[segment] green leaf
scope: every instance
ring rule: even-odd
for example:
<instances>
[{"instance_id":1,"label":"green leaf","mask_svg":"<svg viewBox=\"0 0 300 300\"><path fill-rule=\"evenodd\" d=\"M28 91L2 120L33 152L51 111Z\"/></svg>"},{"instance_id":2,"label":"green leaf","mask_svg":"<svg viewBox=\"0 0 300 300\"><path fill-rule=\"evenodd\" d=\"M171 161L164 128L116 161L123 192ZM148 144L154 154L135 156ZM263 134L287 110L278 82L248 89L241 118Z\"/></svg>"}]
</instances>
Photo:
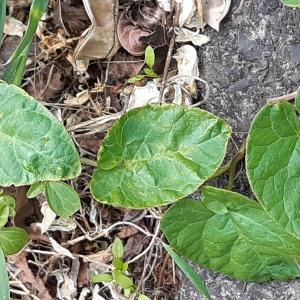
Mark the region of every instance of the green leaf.
<instances>
[{"instance_id":1,"label":"green leaf","mask_svg":"<svg viewBox=\"0 0 300 300\"><path fill-rule=\"evenodd\" d=\"M79 156L72 140L64 128L52 114L43 106L21 89L15 86L0 82L0 171L0 185L5 186L16 185L14 186L27 185L40 181L53 180L64 180L76 177L80 174L81 170Z\"/></svg>"},{"instance_id":2,"label":"green leaf","mask_svg":"<svg viewBox=\"0 0 300 300\"><path fill-rule=\"evenodd\" d=\"M3 79L9 83L15 82L17 85L20 84L22 79L25 67L25 63L28 55L30 45L35 35L38 24L43 14L46 10L48 5L48 0L33 0L31 6L29 17L28 26L26 31L19 45L15 51L10 59L10 63L4 73ZM19 74L16 76L16 72Z\"/></svg>"},{"instance_id":3,"label":"green leaf","mask_svg":"<svg viewBox=\"0 0 300 300\"><path fill-rule=\"evenodd\" d=\"M119 270L114 270L113 273L113 278L120 287L124 289L128 289L132 287L133 286L133 282L132 278L129 277L123 274L123 272Z\"/></svg>"},{"instance_id":4,"label":"green leaf","mask_svg":"<svg viewBox=\"0 0 300 300\"><path fill-rule=\"evenodd\" d=\"M137 75L135 76L134 76L127 80L127 82L132 84L137 82L140 81L145 78L145 75Z\"/></svg>"},{"instance_id":5,"label":"green leaf","mask_svg":"<svg viewBox=\"0 0 300 300\"><path fill-rule=\"evenodd\" d=\"M149 300L151 299L146 296L142 294L140 294L138 298L138 300Z\"/></svg>"},{"instance_id":6,"label":"green leaf","mask_svg":"<svg viewBox=\"0 0 300 300\"><path fill-rule=\"evenodd\" d=\"M124 264L123 259L119 258L115 258L113 261L113 265L116 269L121 270L125 271L123 270Z\"/></svg>"},{"instance_id":7,"label":"green leaf","mask_svg":"<svg viewBox=\"0 0 300 300\"><path fill-rule=\"evenodd\" d=\"M300 112L300 88L298 88L297 93L295 99L295 107L298 113Z\"/></svg>"},{"instance_id":8,"label":"green leaf","mask_svg":"<svg viewBox=\"0 0 300 300\"><path fill-rule=\"evenodd\" d=\"M299 216L300 204L299 200L300 186L300 169L299 156L300 150L299 123L294 106L287 102L281 102L271 106L265 106L257 115L252 124L249 134L247 144L247 157L246 161L248 176L251 186L261 204L268 214L289 233L299 238L300 236L300 220Z\"/></svg>"},{"instance_id":9,"label":"green leaf","mask_svg":"<svg viewBox=\"0 0 300 300\"><path fill-rule=\"evenodd\" d=\"M45 188L45 183L43 182L38 182L33 184L32 184L28 191L27 192L27 196L29 199L37 197L37 196L43 192L44 192Z\"/></svg>"},{"instance_id":10,"label":"green leaf","mask_svg":"<svg viewBox=\"0 0 300 300\"><path fill-rule=\"evenodd\" d=\"M80 199L78 193L74 189L74 188L67 184L62 182L47 182L45 185L45 192L48 204L51 209L58 215L62 217L67 217L71 216L81 208Z\"/></svg>"},{"instance_id":11,"label":"green leaf","mask_svg":"<svg viewBox=\"0 0 300 300\"><path fill-rule=\"evenodd\" d=\"M162 105L156 104L130 110L115 123L103 141L98 156L98 168L93 175L91 182L91 190L94 198L101 202L123 207L142 208L165 205L173 202L188 195L194 191L216 172L222 162L231 131L229 126L224 121L205 111L195 108L190 108L168 104Z\"/></svg>"},{"instance_id":12,"label":"green leaf","mask_svg":"<svg viewBox=\"0 0 300 300\"><path fill-rule=\"evenodd\" d=\"M166 213L162 221L162 229L173 248L180 254L203 266L223 273L242 280L260 282L272 279L287 280L300 276L300 271L297 263L300 258L300 241L289 234L280 226L276 224L262 208L260 204L241 195L225 190L209 187L203 187L203 201L189 200L185 199L174 204ZM221 206L226 206L227 210L218 210L218 201Z\"/></svg>"},{"instance_id":13,"label":"green leaf","mask_svg":"<svg viewBox=\"0 0 300 300\"><path fill-rule=\"evenodd\" d=\"M144 70L145 74L149 77L156 78L159 76L155 73L155 71L149 68L144 68Z\"/></svg>"},{"instance_id":14,"label":"green leaf","mask_svg":"<svg viewBox=\"0 0 300 300\"><path fill-rule=\"evenodd\" d=\"M175 252L174 252L170 246L164 243L163 244L164 247L168 253L172 258L176 264L187 277L197 288L207 299L211 300L211 298L208 290L203 281L197 273L192 269L190 265Z\"/></svg>"},{"instance_id":15,"label":"green leaf","mask_svg":"<svg viewBox=\"0 0 300 300\"><path fill-rule=\"evenodd\" d=\"M3 36L4 27L6 12L6 7L7 1L5 0L1 0L0 3L0 47L1 47Z\"/></svg>"},{"instance_id":16,"label":"green leaf","mask_svg":"<svg viewBox=\"0 0 300 300\"><path fill-rule=\"evenodd\" d=\"M107 283L112 281L113 279L112 275L110 274L100 274L96 275L93 275L91 278L91 282L94 283L98 283L103 282Z\"/></svg>"},{"instance_id":17,"label":"green leaf","mask_svg":"<svg viewBox=\"0 0 300 300\"><path fill-rule=\"evenodd\" d=\"M153 68L155 61L155 55L154 50L151 46L147 46L147 48L145 50L145 62L149 67L151 69Z\"/></svg>"},{"instance_id":18,"label":"green leaf","mask_svg":"<svg viewBox=\"0 0 300 300\"><path fill-rule=\"evenodd\" d=\"M7 222L9 217L13 217L15 214L15 199L12 197L8 195L1 195L0 198L0 228L2 228Z\"/></svg>"},{"instance_id":19,"label":"green leaf","mask_svg":"<svg viewBox=\"0 0 300 300\"><path fill-rule=\"evenodd\" d=\"M26 232L24 229L16 227L9 227L5 228L0 229L0 246L2 249L5 255L10 255L15 254L22 250L22 249L25 245L27 243L28 237Z\"/></svg>"},{"instance_id":20,"label":"green leaf","mask_svg":"<svg viewBox=\"0 0 300 300\"><path fill-rule=\"evenodd\" d=\"M8 300L10 299L9 284L9 280L6 267L6 263L4 255L2 250L0 247L0 299L3 300Z\"/></svg>"},{"instance_id":21,"label":"green leaf","mask_svg":"<svg viewBox=\"0 0 300 300\"><path fill-rule=\"evenodd\" d=\"M300 8L300 0L281 0L282 3L287 6L293 7Z\"/></svg>"},{"instance_id":22,"label":"green leaf","mask_svg":"<svg viewBox=\"0 0 300 300\"><path fill-rule=\"evenodd\" d=\"M117 258L122 259L124 254L124 249L122 241L118 238L116 238L113 243L112 248L112 252L115 258ZM123 264L122 265L123 267Z\"/></svg>"}]
</instances>

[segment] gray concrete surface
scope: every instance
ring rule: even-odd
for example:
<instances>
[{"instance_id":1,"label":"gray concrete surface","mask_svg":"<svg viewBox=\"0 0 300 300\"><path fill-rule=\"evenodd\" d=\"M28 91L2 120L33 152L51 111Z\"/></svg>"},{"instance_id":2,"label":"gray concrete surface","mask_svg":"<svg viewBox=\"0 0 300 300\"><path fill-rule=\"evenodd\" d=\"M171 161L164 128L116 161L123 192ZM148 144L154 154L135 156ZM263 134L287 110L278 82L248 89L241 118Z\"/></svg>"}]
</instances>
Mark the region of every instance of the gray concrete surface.
<instances>
[{"instance_id":1,"label":"gray concrete surface","mask_svg":"<svg viewBox=\"0 0 300 300\"><path fill-rule=\"evenodd\" d=\"M201 77L209 82L211 89L211 96L204 108L226 119L233 127L235 143L240 144L246 136L253 117L265 103L268 98L282 95L296 90L300 83L300 10L295 10L281 6L280 0L245 0L245 5L240 15L233 16L232 11L239 5L239 0L232 2L231 10L222 25L219 33L207 29L206 34L210 36L213 41L201 48L199 53ZM205 280L211 293L213 299L244 300L273 300L300 299L300 279L288 282L272 282L261 284L248 283L240 282L212 271L196 268ZM204 299L183 275L182 288L177 300L197 300ZM236 183L235 190L251 197L251 192L244 172L242 171ZM225 185L225 181L221 179L214 183L219 186Z\"/></svg>"}]
</instances>

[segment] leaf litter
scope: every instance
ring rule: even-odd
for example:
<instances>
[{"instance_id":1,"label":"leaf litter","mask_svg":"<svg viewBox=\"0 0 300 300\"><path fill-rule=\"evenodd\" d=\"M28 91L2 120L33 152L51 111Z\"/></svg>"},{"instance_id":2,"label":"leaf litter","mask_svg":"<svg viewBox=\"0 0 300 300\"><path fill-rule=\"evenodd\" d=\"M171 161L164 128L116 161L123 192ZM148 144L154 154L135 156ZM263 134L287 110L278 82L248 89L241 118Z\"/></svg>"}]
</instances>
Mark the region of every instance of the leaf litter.
<instances>
[{"instance_id":1,"label":"leaf litter","mask_svg":"<svg viewBox=\"0 0 300 300\"><path fill-rule=\"evenodd\" d=\"M202 1L198 0L157 0L133 1L127 0L113 1L71 0L67 1L51 0L49 6L38 27L37 36L32 45L22 86L48 108L65 126L72 136L80 152L84 165L82 175L72 182L82 201L81 211L69 218L59 218L47 206L41 194L34 199L24 199L24 205L31 204L22 219L20 210L16 216L29 233L32 239L21 255L9 258L9 270L11 290L15 299L121 299L125 299L120 289L109 283L91 285L89 278L92 273L111 270L112 256L111 245L116 236L121 238L125 246L125 257L130 263L129 269L139 291L154 299L173 299L180 288L178 273L174 271L172 261L166 253L160 241L161 234L158 230L162 212L160 208L140 211L117 208L94 202L88 186L94 168L90 162L96 160L96 153L108 128L128 110L151 103L171 102L185 106L199 105L208 98L209 86L199 75L197 50L210 41L205 31L206 24L218 31L220 23L228 12L231 0ZM6 64L12 49L26 28L29 0L18 1L8 0L9 16L6 21L5 36L0 53L0 62ZM141 73L144 66L144 52L148 45L156 52L153 69L158 75L158 79L145 79L134 84L128 84L127 80Z\"/></svg>"}]
</instances>

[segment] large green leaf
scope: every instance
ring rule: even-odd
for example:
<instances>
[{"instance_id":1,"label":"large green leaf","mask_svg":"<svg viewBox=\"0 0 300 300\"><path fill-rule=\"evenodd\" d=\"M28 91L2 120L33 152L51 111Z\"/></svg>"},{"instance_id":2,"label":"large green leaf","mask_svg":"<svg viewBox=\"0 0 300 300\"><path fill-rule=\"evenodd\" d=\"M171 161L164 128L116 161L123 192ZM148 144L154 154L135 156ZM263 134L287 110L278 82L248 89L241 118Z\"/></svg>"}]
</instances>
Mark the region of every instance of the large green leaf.
<instances>
[{"instance_id":1,"label":"large green leaf","mask_svg":"<svg viewBox=\"0 0 300 300\"><path fill-rule=\"evenodd\" d=\"M185 199L178 202L169 209L162 220L162 229L170 243L178 253L186 256L193 261L201 265L242 280L260 282L272 279L286 280L300 276L300 271L296 261L300 260L300 241L285 232L281 226L276 224L272 220L259 204L241 195L225 190L209 187L203 187L203 201Z\"/></svg>"},{"instance_id":2,"label":"large green leaf","mask_svg":"<svg viewBox=\"0 0 300 300\"><path fill-rule=\"evenodd\" d=\"M9 281L7 272L6 267L6 263L4 255L2 250L0 247L0 299L3 300L9 300L10 298L9 285Z\"/></svg>"},{"instance_id":3,"label":"large green leaf","mask_svg":"<svg viewBox=\"0 0 300 300\"><path fill-rule=\"evenodd\" d=\"M17 186L31 184L38 181L54 180L63 180L76 177L80 174L81 169L79 156L73 143L70 137L64 128L52 114L43 106L21 89L15 86L0 82L0 185L5 186L9 186L13 184Z\"/></svg>"},{"instance_id":4,"label":"large green leaf","mask_svg":"<svg viewBox=\"0 0 300 300\"><path fill-rule=\"evenodd\" d=\"M51 209L58 215L64 217L68 217L72 215L81 208L80 198L74 188L67 184L62 182L47 182L45 186L45 192L48 203Z\"/></svg>"},{"instance_id":5,"label":"large green leaf","mask_svg":"<svg viewBox=\"0 0 300 300\"><path fill-rule=\"evenodd\" d=\"M141 108L131 110L121 117L113 126L103 142L98 155L98 168L94 174L91 183L91 189L94 197L101 202L123 207L142 208L168 204L186 196L195 190L217 170L223 159L231 131L229 127L224 121L205 111L198 109L172 105L149 105Z\"/></svg>"},{"instance_id":6,"label":"large green leaf","mask_svg":"<svg viewBox=\"0 0 300 300\"><path fill-rule=\"evenodd\" d=\"M287 6L294 7L298 7L299 9L300 5L300 0L281 0L282 3Z\"/></svg>"},{"instance_id":7,"label":"large green leaf","mask_svg":"<svg viewBox=\"0 0 300 300\"><path fill-rule=\"evenodd\" d=\"M10 255L18 253L25 245L28 239L27 233L24 229L16 227L8 227L6 228L2 228L0 231L0 246L3 251L5 255Z\"/></svg>"},{"instance_id":8,"label":"large green leaf","mask_svg":"<svg viewBox=\"0 0 300 300\"><path fill-rule=\"evenodd\" d=\"M300 238L300 203L299 199L300 191L300 137L299 122L293 105L287 102L282 102L271 106L265 106L256 117L252 124L248 139L247 148L247 167L248 175L252 188L261 204L267 212L271 215L273 219L284 227L286 231Z\"/></svg>"}]
</instances>

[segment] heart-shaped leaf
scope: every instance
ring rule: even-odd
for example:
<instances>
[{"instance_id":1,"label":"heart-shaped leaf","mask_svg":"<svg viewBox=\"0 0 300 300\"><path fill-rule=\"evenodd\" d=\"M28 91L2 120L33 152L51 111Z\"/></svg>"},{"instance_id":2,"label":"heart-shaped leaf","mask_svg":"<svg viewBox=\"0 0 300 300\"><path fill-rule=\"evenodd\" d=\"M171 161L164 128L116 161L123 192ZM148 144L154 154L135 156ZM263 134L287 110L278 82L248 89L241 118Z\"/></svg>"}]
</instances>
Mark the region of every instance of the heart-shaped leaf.
<instances>
[{"instance_id":1,"label":"heart-shaped leaf","mask_svg":"<svg viewBox=\"0 0 300 300\"><path fill-rule=\"evenodd\" d=\"M300 132L299 123L294 106L287 102L282 102L271 106L265 106L256 117L252 124L248 139L247 148L247 171L251 186L261 204L268 214L288 232L300 238L300 220L299 216L300 206L299 196L300 192Z\"/></svg>"},{"instance_id":2,"label":"heart-shaped leaf","mask_svg":"<svg viewBox=\"0 0 300 300\"><path fill-rule=\"evenodd\" d=\"M186 196L194 191L216 171L222 162L231 131L228 125L222 120L203 110L173 105L159 105L154 104L131 110L122 116L120 120L115 123L102 143L98 156L98 168L94 174L91 183L91 189L94 197L101 202L123 207L142 208L168 204Z\"/></svg>"},{"instance_id":3,"label":"heart-shaped leaf","mask_svg":"<svg viewBox=\"0 0 300 300\"><path fill-rule=\"evenodd\" d=\"M64 217L68 217L72 215L81 208L80 200L79 196L74 188L67 184L62 182L47 182L45 186L45 192L48 203L51 209L58 215Z\"/></svg>"},{"instance_id":4,"label":"heart-shaped leaf","mask_svg":"<svg viewBox=\"0 0 300 300\"><path fill-rule=\"evenodd\" d=\"M203 201L185 199L178 202L169 209L162 220L162 229L170 243L178 253L182 254L198 264L242 280L260 282L272 279L286 280L300 276L300 271L297 263L300 258L300 241L289 234L279 225L274 222L263 209L260 204L233 192L210 187L203 187Z\"/></svg>"},{"instance_id":5,"label":"heart-shaped leaf","mask_svg":"<svg viewBox=\"0 0 300 300\"><path fill-rule=\"evenodd\" d=\"M284 5L292 7L296 7L300 8L300 0L281 0L281 1Z\"/></svg>"},{"instance_id":6,"label":"heart-shaped leaf","mask_svg":"<svg viewBox=\"0 0 300 300\"><path fill-rule=\"evenodd\" d=\"M78 176L81 170L79 156L73 143L70 137L64 128L44 106L31 97L21 89L15 86L0 82L0 185L4 186L17 185L15 186L28 185L38 181L54 180L64 180Z\"/></svg>"},{"instance_id":7,"label":"heart-shaped leaf","mask_svg":"<svg viewBox=\"0 0 300 300\"><path fill-rule=\"evenodd\" d=\"M4 255L10 255L15 254L22 250L22 249L25 245L28 239L27 233L24 229L16 227L8 227L6 228L2 228L0 231L0 246L3 251Z\"/></svg>"}]
</instances>

